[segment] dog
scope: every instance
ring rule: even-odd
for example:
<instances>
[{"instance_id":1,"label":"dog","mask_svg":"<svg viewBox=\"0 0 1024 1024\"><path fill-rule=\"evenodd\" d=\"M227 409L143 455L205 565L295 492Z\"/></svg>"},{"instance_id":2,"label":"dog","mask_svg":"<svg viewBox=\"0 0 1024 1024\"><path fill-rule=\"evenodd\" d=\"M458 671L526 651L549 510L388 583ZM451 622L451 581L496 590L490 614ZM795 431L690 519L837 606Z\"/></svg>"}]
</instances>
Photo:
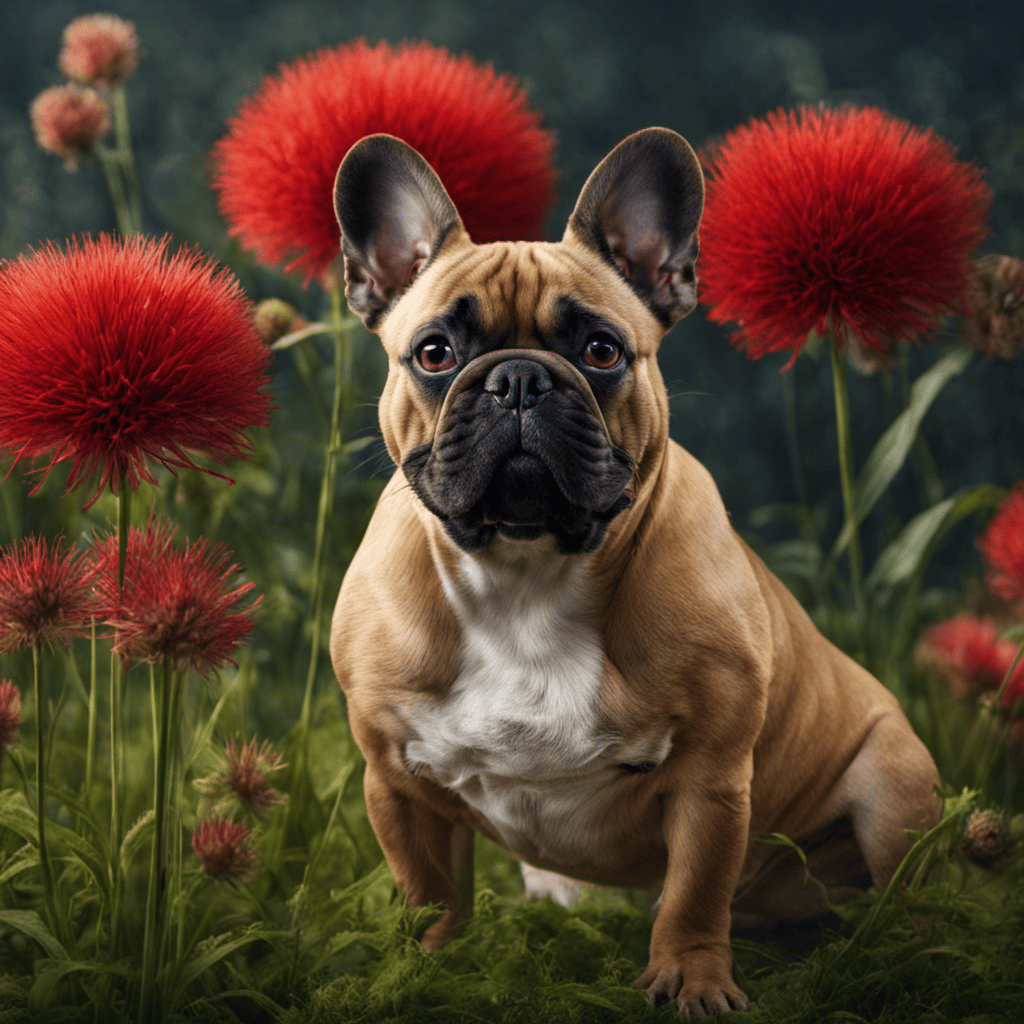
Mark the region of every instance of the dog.
<instances>
[{"instance_id":1,"label":"dog","mask_svg":"<svg viewBox=\"0 0 1024 1024\"><path fill-rule=\"evenodd\" d=\"M340 588L329 644L354 737L366 759L364 789L369 818L396 881L412 905L442 905L420 939L429 951L445 945L472 911L475 830L523 861L527 890L571 902L582 883L661 890L651 934L649 965L636 982L653 1004L675 1000L681 1013L703 1016L749 1006L732 979L731 920L808 916L828 908L824 892L779 862L790 853L755 839L771 832L793 838L841 885L852 880L884 888L913 841L909 830L929 828L941 814L936 767L893 697L870 673L823 638L792 595L733 530L710 473L669 437L668 397L655 359L662 336L697 304L695 269L704 190L699 162L684 138L656 127L626 137L590 174L560 242L473 243L437 175L416 151L391 135L368 135L349 151L336 174L335 195L349 306L382 341L390 366L378 409L383 438L395 466Z\"/></svg>"}]
</instances>

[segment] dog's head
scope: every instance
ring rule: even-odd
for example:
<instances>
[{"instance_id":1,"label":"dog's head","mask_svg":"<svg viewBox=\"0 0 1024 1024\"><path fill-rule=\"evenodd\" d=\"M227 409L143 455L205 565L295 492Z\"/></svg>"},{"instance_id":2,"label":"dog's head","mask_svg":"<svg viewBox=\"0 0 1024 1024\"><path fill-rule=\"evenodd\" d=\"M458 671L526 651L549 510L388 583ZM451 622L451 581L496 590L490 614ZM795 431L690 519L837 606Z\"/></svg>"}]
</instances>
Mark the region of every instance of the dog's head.
<instances>
[{"instance_id":1,"label":"dog's head","mask_svg":"<svg viewBox=\"0 0 1024 1024\"><path fill-rule=\"evenodd\" d=\"M628 507L659 465L668 437L667 399L655 358L664 331L696 306L696 263L704 181L695 155L683 138L666 129L648 129L628 137L590 174L560 243L472 243L437 175L416 151L391 135L369 135L351 149L338 170L334 202L341 229L349 305L381 338L389 359L389 375L378 409L387 448L417 495L460 548L470 553L485 549L495 534L524 541L552 533L563 553L598 549L611 519Z\"/></svg>"}]
</instances>

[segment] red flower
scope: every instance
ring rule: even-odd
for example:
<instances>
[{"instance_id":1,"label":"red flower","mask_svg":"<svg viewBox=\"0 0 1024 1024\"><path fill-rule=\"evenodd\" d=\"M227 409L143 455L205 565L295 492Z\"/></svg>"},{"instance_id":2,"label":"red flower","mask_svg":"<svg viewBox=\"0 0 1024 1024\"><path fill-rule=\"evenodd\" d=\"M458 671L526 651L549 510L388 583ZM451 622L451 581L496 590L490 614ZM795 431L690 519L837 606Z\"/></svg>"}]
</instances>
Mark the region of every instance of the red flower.
<instances>
[{"instance_id":1,"label":"red flower","mask_svg":"<svg viewBox=\"0 0 1024 1024\"><path fill-rule=\"evenodd\" d=\"M58 66L68 77L85 84L115 87L135 71L138 65L140 50L134 24L110 14L93 14L79 17L71 21L63 31L63 46L58 58Z\"/></svg>"},{"instance_id":2,"label":"red flower","mask_svg":"<svg viewBox=\"0 0 1024 1024\"><path fill-rule=\"evenodd\" d=\"M794 360L813 329L819 334L852 332L864 345L885 357L892 353L892 340L933 330L939 317L964 305L970 284L972 251L982 239L991 194L978 169L956 160L953 148L930 129L921 130L876 108L830 110L803 106L794 112L776 111L734 130L703 156L709 174L702 227L701 296L714 322L738 322L739 332L731 339L754 359L772 351L792 350Z\"/></svg>"},{"instance_id":3,"label":"red flower","mask_svg":"<svg viewBox=\"0 0 1024 1024\"><path fill-rule=\"evenodd\" d=\"M204 797L220 804L225 804L233 793L243 807L251 812L264 816L270 807L283 802L285 798L269 786L267 774L284 766L280 755L273 752L269 740L258 747L255 738L242 746L241 751L237 750L233 739L229 738L226 745L226 765L211 777L193 782Z\"/></svg>"},{"instance_id":4,"label":"red flower","mask_svg":"<svg viewBox=\"0 0 1024 1024\"><path fill-rule=\"evenodd\" d=\"M252 628L251 617L263 598L243 607L235 607L256 585L232 582L239 565L230 563L230 553L220 545L210 548L206 539L177 550L171 546L175 528L168 521L150 522L144 531L132 526L128 534L123 588L117 587L118 547L116 535L109 535L97 544L99 575L96 586L99 614L113 628L114 648L124 661L169 662L180 672L192 667L204 677L231 660L231 654Z\"/></svg>"},{"instance_id":5,"label":"red flower","mask_svg":"<svg viewBox=\"0 0 1024 1024\"><path fill-rule=\"evenodd\" d=\"M19 689L9 680L0 680L0 756L6 747L12 743L16 737L21 723L21 698Z\"/></svg>"},{"instance_id":6,"label":"red flower","mask_svg":"<svg viewBox=\"0 0 1024 1024\"><path fill-rule=\"evenodd\" d=\"M918 646L918 659L945 677L955 695L962 697L978 692L998 690L1016 655L1017 645L1010 641L1001 639L995 623L987 619L979 619L967 614L961 614L955 618L933 625L922 634ZM1015 687L1024 686L1024 662L1018 664L1008 685L1006 693Z\"/></svg>"},{"instance_id":7,"label":"red flower","mask_svg":"<svg viewBox=\"0 0 1024 1024\"><path fill-rule=\"evenodd\" d=\"M0 450L14 451L15 459L52 454L45 473L58 461L72 459L67 490L95 475L97 484L88 506L108 484L117 493L121 474L134 489L142 479L155 482L147 467L147 457L173 467L199 468L187 452L202 453L223 462L252 451L241 431L269 422L270 400L261 391L269 356L253 325L250 304L229 272L203 261L197 252L187 249L168 255L168 238L158 241L136 237L122 242L103 235L70 243L66 252L48 243L31 256L0 265L0 435Z\"/></svg>"},{"instance_id":8,"label":"red flower","mask_svg":"<svg viewBox=\"0 0 1024 1024\"><path fill-rule=\"evenodd\" d=\"M302 270L306 280L324 274L339 251L340 234L333 210L332 192L337 170L348 149L364 135L381 132L397 136L418 150L439 175L475 242L543 238L543 221L554 196L553 136L539 127L540 115L528 108L526 94L514 79L422 42L393 49L384 42L372 47L362 40L293 60L265 79L260 89L248 98L213 151L219 207L233 235L263 263L275 264L288 259L286 270Z\"/></svg>"},{"instance_id":9,"label":"red flower","mask_svg":"<svg viewBox=\"0 0 1024 1024\"><path fill-rule=\"evenodd\" d=\"M70 649L72 638L87 633L95 607L92 594L92 583L95 573L85 553L65 549L63 538L58 538L50 548L44 538L30 537L0 552L0 653L9 653L46 642Z\"/></svg>"},{"instance_id":10,"label":"red flower","mask_svg":"<svg viewBox=\"0 0 1024 1024\"><path fill-rule=\"evenodd\" d=\"M68 169L74 169L80 157L91 152L98 140L110 130L111 124L107 103L95 90L74 85L65 85L47 88L33 100L28 111L37 143L41 149L64 159Z\"/></svg>"},{"instance_id":11,"label":"red flower","mask_svg":"<svg viewBox=\"0 0 1024 1024\"><path fill-rule=\"evenodd\" d=\"M238 823L215 817L199 821L194 828L192 843L194 851L201 857L203 872L216 879L235 878L241 881L250 881L256 874L258 863L256 852L251 843L252 830Z\"/></svg>"},{"instance_id":12,"label":"red flower","mask_svg":"<svg viewBox=\"0 0 1024 1024\"><path fill-rule=\"evenodd\" d=\"M988 583L993 592L1006 602L1013 603L1024 601L1024 481L1017 484L1003 502L978 541L978 545L989 568Z\"/></svg>"}]
</instances>

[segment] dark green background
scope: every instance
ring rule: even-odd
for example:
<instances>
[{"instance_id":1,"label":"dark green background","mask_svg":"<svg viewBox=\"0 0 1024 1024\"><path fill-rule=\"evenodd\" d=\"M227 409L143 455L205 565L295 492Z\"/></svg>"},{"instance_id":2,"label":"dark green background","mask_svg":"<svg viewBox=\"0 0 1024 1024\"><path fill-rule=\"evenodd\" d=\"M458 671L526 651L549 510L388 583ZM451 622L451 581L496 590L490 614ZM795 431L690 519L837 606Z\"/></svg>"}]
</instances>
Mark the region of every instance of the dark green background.
<instances>
[{"instance_id":1,"label":"dark green background","mask_svg":"<svg viewBox=\"0 0 1024 1024\"><path fill-rule=\"evenodd\" d=\"M987 250L1024 256L1024 4L991 2L745 3L729 0L650 3L464 0L346 0L342 1L188 0L172 4L125 0L102 6L35 0L5 4L0 46L0 256L11 257L40 239L114 227L112 213L97 167L87 165L72 175L34 145L27 118L27 105L40 90L60 80L55 64L62 27L74 16L104 9L134 21L146 55L128 94L143 185L148 229L197 244L234 267L252 298L288 294L312 316L321 309L321 293L257 265L228 241L209 189L209 150L240 103L280 61L358 36L376 39L424 38L518 76L558 137L559 200L548 229L557 238L588 170L626 133L654 123L677 129L696 145L778 105L817 100L868 102L937 130L985 168L996 195ZM725 333L697 312L674 330L663 345L663 369L672 394L673 434L711 469L739 528L760 504L795 499L781 416L780 356L752 363L729 347ZM928 414L925 430L948 488L986 479L1005 486L1024 476L1024 360L998 364L978 358ZM794 372L803 454L812 496L838 522L832 399L826 366L802 357ZM852 375L856 446L860 460L899 407L898 389ZM922 506L917 481L905 470L875 522L902 522ZM947 577L971 571L973 524L953 534L941 553ZM936 343L925 341L913 356L915 374L935 357Z\"/></svg>"}]
</instances>

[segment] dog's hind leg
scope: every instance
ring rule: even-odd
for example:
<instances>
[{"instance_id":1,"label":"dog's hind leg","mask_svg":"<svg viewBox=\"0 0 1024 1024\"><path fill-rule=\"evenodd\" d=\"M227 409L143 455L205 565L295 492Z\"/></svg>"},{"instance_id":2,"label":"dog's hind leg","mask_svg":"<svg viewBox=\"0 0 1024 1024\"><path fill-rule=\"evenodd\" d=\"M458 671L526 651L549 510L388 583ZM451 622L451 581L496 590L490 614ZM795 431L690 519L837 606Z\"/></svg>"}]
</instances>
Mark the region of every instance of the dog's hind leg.
<instances>
[{"instance_id":1,"label":"dog's hind leg","mask_svg":"<svg viewBox=\"0 0 1024 1024\"><path fill-rule=\"evenodd\" d=\"M932 757L899 711L882 715L870 730L858 752L840 778L828 801L852 822L855 837L876 889L883 891L913 843L909 830L928 830L940 819L942 802L936 791L940 779Z\"/></svg>"}]
</instances>

